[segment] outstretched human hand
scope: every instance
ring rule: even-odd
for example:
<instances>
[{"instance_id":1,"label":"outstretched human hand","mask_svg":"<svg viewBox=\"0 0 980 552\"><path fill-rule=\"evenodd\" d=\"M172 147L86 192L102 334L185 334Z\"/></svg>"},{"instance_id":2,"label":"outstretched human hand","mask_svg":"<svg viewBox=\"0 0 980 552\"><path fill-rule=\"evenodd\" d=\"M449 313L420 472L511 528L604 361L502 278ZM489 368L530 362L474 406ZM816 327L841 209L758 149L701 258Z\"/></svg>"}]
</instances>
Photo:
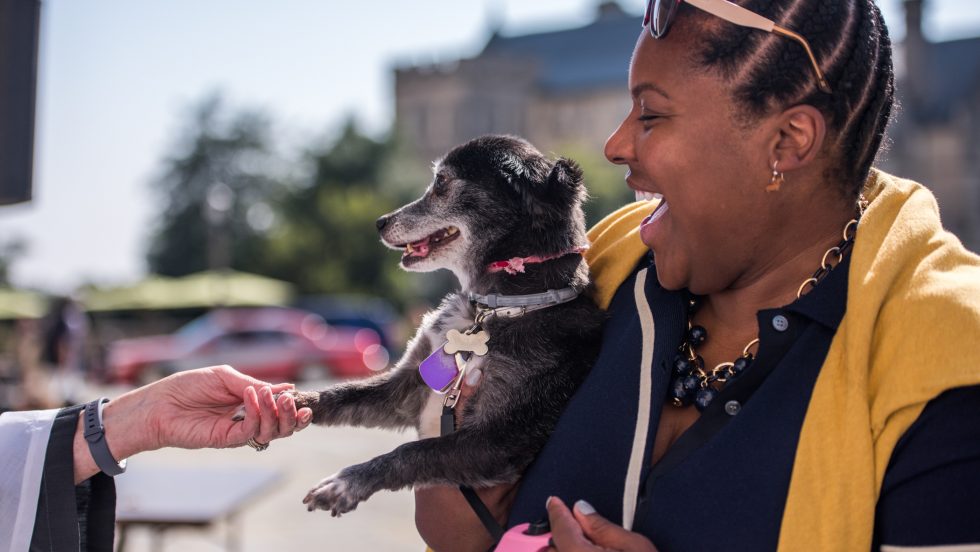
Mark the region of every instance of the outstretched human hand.
<instances>
[{"instance_id":1,"label":"outstretched human hand","mask_svg":"<svg viewBox=\"0 0 980 552\"><path fill-rule=\"evenodd\" d=\"M308 426L313 413L307 408L297 410L294 400L288 393L274 399L273 394L293 388L292 384L272 385L242 374L228 366L215 366L178 373L127 393L109 402L103 412L106 441L114 458L121 460L138 453L166 447L196 448L224 448L244 445L250 438L262 444L287 436ZM91 458L84 438L81 417L74 445L76 483L94 475L98 470ZM245 418L239 421L233 420L231 415L245 402Z\"/></svg>"},{"instance_id":2,"label":"outstretched human hand","mask_svg":"<svg viewBox=\"0 0 980 552\"><path fill-rule=\"evenodd\" d=\"M593 507L586 502L580 500L575 504L573 513L557 496L548 499L547 508L551 527L553 546L548 549L560 552L613 552L656 552L656 547L644 536L627 530L613 523L596 513Z\"/></svg>"},{"instance_id":3,"label":"outstretched human hand","mask_svg":"<svg viewBox=\"0 0 980 552\"><path fill-rule=\"evenodd\" d=\"M157 436L154 448L170 447L189 448L223 448L243 445L250 437L261 443L268 443L274 439L289 436L308 425L313 414L307 407L298 411L291 395L285 393L274 400L273 394L294 388L291 383L272 385L242 374L227 366L216 366L197 370L177 373L145 388L149 430ZM239 422L231 419L231 415L244 401L246 418Z\"/></svg>"}]
</instances>

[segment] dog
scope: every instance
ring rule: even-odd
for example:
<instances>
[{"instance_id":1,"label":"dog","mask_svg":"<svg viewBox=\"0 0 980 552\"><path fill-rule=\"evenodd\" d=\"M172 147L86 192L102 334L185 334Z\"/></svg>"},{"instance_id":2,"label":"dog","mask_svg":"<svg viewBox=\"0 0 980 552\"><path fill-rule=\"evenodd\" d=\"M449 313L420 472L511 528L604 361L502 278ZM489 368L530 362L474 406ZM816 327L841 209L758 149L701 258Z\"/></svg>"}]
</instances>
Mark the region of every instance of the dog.
<instances>
[{"instance_id":1,"label":"dog","mask_svg":"<svg viewBox=\"0 0 980 552\"><path fill-rule=\"evenodd\" d=\"M378 491L438 485L460 485L476 488L516 482L543 446L566 403L586 375L597 355L604 316L585 293L590 285L587 266L581 254L586 241L582 204L586 197L582 172L573 161L561 158L551 162L528 142L513 136L490 135L477 138L454 148L433 165L433 179L422 197L376 220L382 244L402 252L400 264L406 271L421 272L449 269L459 281L460 291L448 294L437 308L427 313L401 358L391 370L365 380L337 384L319 392L293 392L298 407L311 407L315 424L418 429L421 438L361 464L350 466L319 482L303 499L309 510L329 510L335 517L350 511ZM463 403L459 426L453 433L438 435L439 409L455 402L463 376L451 377L461 366L466 373L479 369L483 374L473 394ZM439 364L451 372L434 382L424 368ZM516 301L530 305L507 306Z\"/></svg>"}]
</instances>

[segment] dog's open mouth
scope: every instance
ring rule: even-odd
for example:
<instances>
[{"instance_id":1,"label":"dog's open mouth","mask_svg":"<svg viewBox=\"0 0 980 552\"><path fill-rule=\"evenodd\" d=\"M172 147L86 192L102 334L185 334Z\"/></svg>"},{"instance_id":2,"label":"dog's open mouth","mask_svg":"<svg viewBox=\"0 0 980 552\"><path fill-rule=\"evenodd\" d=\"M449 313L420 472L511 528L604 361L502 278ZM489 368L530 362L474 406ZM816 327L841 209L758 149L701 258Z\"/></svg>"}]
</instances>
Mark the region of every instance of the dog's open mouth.
<instances>
[{"instance_id":1,"label":"dog's open mouth","mask_svg":"<svg viewBox=\"0 0 980 552\"><path fill-rule=\"evenodd\" d=\"M427 257L436 249L458 238L460 234L459 229L454 226L449 226L433 233L420 240L404 244L397 244L396 247L404 249L401 262L406 263L413 262Z\"/></svg>"}]
</instances>

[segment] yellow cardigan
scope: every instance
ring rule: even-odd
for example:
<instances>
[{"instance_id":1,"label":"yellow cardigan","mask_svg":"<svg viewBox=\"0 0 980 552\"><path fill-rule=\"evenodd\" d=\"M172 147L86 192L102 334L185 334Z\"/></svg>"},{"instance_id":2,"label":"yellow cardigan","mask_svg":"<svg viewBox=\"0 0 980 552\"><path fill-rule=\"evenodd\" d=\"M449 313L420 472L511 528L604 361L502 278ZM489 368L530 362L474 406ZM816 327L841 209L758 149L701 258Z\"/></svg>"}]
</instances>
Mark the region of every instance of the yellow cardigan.
<instances>
[{"instance_id":1,"label":"yellow cardigan","mask_svg":"<svg viewBox=\"0 0 980 552\"><path fill-rule=\"evenodd\" d=\"M867 550L871 547L875 508L884 474L896 442L919 415L926 403L948 389L980 383L980 258L964 249L955 237L942 229L935 199L927 189L916 183L874 171L869 179L865 196L871 201L857 233L850 264L846 312L821 368L802 428L780 531L779 550ZM588 232L592 246L586 256L596 285L595 301L606 309L619 285L624 282L647 249L638 238L638 222L651 211L651 203L641 201L618 210Z\"/></svg>"}]
</instances>

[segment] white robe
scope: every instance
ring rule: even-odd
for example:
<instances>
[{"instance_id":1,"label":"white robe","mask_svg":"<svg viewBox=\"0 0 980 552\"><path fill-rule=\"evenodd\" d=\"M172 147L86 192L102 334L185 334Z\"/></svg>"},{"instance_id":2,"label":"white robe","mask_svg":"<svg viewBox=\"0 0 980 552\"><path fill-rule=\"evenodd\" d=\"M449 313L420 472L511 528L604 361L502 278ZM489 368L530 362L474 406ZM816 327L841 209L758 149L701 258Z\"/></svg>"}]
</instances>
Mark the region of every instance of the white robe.
<instances>
[{"instance_id":1,"label":"white robe","mask_svg":"<svg viewBox=\"0 0 980 552\"><path fill-rule=\"evenodd\" d=\"M26 552L29 548L32 537L47 447L53 423L58 409L41 411L9 412L0 415L0 552Z\"/></svg>"}]
</instances>

